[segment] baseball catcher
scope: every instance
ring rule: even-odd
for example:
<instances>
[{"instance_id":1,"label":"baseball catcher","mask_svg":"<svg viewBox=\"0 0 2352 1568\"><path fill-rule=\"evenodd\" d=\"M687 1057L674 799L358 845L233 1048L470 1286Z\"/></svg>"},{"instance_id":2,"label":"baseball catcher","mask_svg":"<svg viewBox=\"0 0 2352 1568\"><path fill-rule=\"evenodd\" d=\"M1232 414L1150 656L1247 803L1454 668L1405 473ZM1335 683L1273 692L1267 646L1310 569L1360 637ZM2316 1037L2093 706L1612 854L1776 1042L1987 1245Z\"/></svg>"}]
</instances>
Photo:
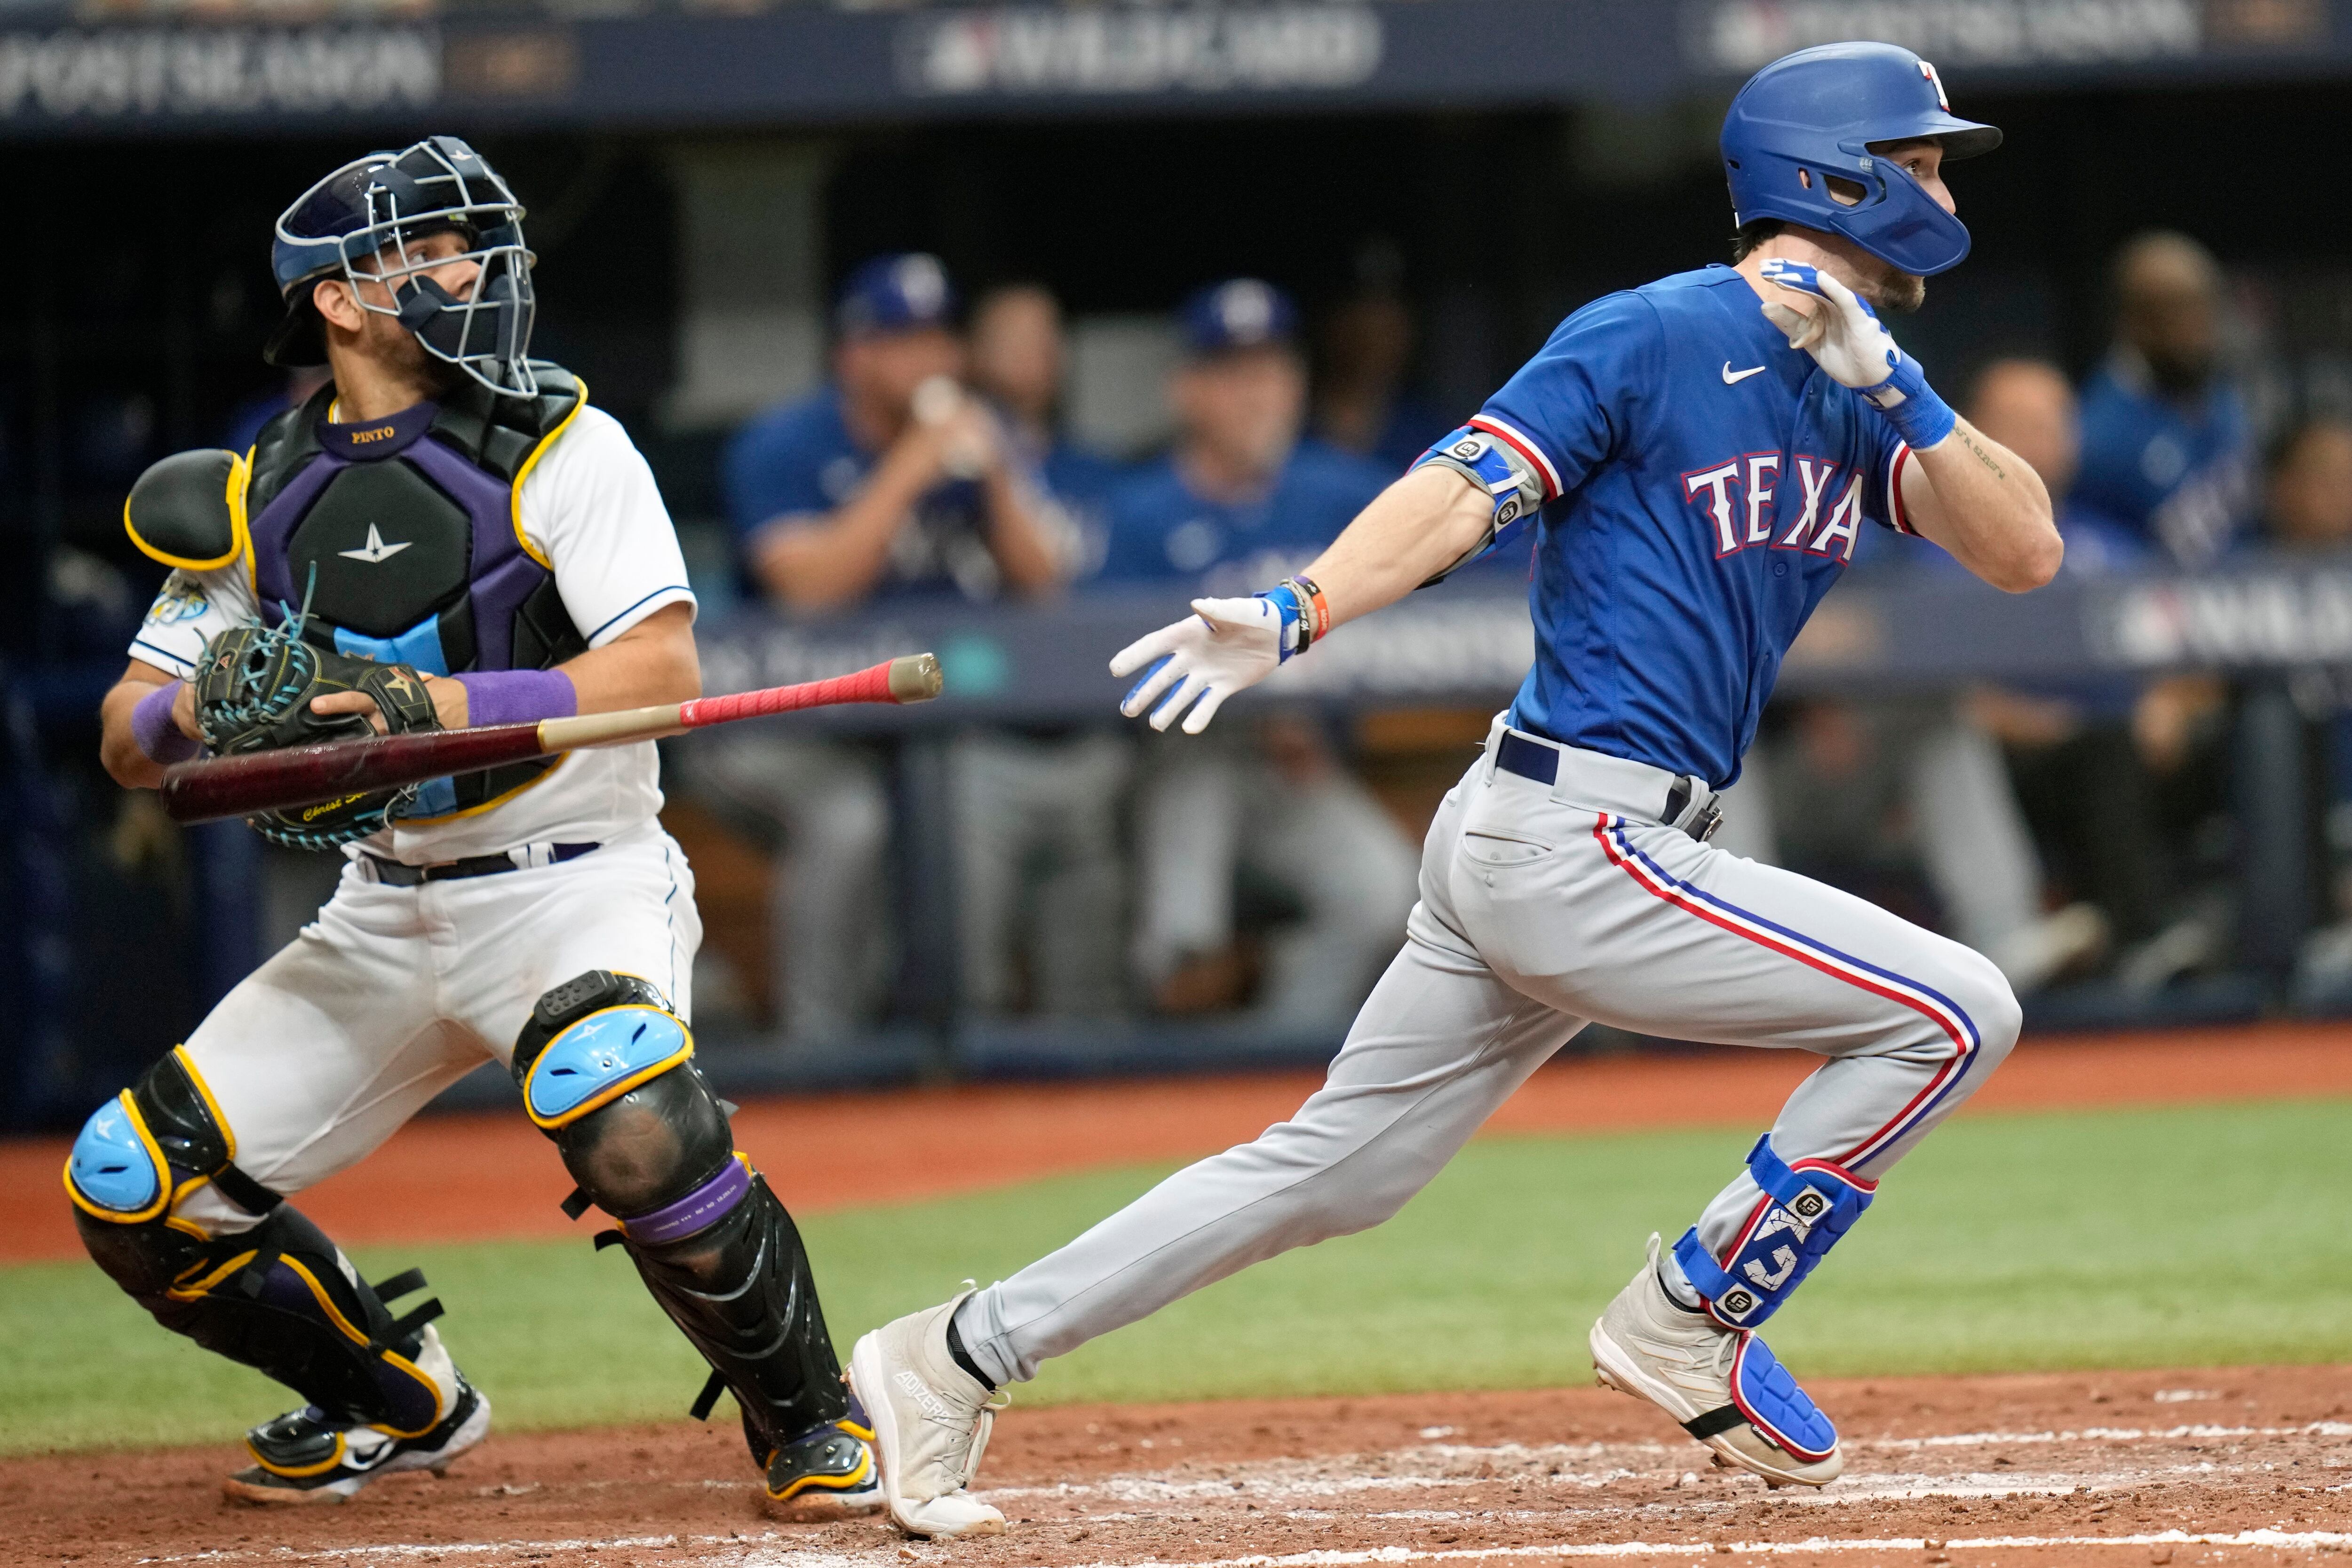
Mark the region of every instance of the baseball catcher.
<instances>
[{"instance_id":1,"label":"baseball catcher","mask_svg":"<svg viewBox=\"0 0 2352 1568\"><path fill-rule=\"evenodd\" d=\"M227 995L192 1035L89 1119L71 1149L65 1182L90 1256L165 1327L288 1385L301 1406L247 1434L250 1463L226 1479L231 1497L268 1504L341 1500L389 1472L444 1469L487 1436L490 1402L460 1373L436 1327L437 1300L394 1311L426 1283L415 1270L370 1283L289 1199L365 1156L437 1092L488 1058L504 1061L576 1186L566 1211L601 1207L650 1292L712 1367L697 1414L730 1391L772 1508L795 1518L870 1511L879 1496L863 1416L845 1396L803 1245L784 1207L731 1139L728 1113L695 1065L688 988L700 931L686 859L659 825L658 756L651 742L569 754L253 818L273 841L344 856L340 885L313 925ZM672 527L644 460L573 375L527 355L535 302L520 206L492 167L458 139L438 136L349 162L304 193L277 222L272 262L288 309L267 350L272 364L329 366L329 384L267 425L250 453L188 452L156 464L131 490L125 522L137 547L173 569L103 707L105 764L126 787L152 787L171 762L379 732L524 722L690 699L699 692L691 594Z\"/></svg>"}]
</instances>

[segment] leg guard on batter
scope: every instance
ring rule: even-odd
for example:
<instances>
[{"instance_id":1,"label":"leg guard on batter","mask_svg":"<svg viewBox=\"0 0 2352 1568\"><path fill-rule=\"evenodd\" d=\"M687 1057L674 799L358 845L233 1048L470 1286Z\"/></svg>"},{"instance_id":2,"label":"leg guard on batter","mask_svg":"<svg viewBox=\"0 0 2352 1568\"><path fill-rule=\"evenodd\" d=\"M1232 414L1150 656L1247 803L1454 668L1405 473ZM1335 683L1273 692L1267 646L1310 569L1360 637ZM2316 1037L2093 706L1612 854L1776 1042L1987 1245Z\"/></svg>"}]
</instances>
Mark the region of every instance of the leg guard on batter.
<instances>
[{"instance_id":1,"label":"leg guard on batter","mask_svg":"<svg viewBox=\"0 0 2352 1568\"><path fill-rule=\"evenodd\" d=\"M652 1294L738 1399L754 1457L764 1465L777 1449L848 1415L848 1406L801 1239L782 1205L733 1147L726 1112L691 1062L692 1038L654 986L633 977L592 970L542 996L518 1040L511 1064L532 1121L551 1137L583 1196L621 1221L619 1237Z\"/></svg>"},{"instance_id":2,"label":"leg guard on batter","mask_svg":"<svg viewBox=\"0 0 2352 1568\"><path fill-rule=\"evenodd\" d=\"M1752 1329L1769 1319L1872 1202L1877 1184L1826 1160L1807 1158L1786 1164L1772 1150L1769 1136L1759 1139L1747 1160L1750 1176L1764 1194L1726 1259L1719 1264L1692 1228L1675 1245L1673 1257L1714 1318L1728 1329Z\"/></svg>"},{"instance_id":3,"label":"leg guard on batter","mask_svg":"<svg viewBox=\"0 0 2352 1568\"><path fill-rule=\"evenodd\" d=\"M332 1417L404 1437L425 1433L447 1416L457 1396L457 1377L429 1322L442 1311L435 1300L397 1319L383 1303L425 1285L415 1270L371 1287L317 1227L234 1166L234 1139L184 1051L175 1049L128 1091L93 1114L72 1147L65 1178L83 1241L97 1264L167 1328L285 1384ZM246 1231L216 1236L171 1213L176 1200L207 1182L261 1219Z\"/></svg>"}]
</instances>

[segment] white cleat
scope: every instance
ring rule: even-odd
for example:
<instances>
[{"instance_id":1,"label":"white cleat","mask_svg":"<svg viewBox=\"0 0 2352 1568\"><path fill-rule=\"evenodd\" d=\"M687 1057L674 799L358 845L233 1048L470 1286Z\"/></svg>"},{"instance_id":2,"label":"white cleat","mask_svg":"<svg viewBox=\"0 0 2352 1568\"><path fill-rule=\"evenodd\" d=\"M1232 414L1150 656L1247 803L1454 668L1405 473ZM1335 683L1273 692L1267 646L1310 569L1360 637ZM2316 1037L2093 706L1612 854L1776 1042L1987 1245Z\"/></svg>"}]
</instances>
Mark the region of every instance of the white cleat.
<instances>
[{"instance_id":1,"label":"white cleat","mask_svg":"<svg viewBox=\"0 0 2352 1568\"><path fill-rule=\"evenodd\" d=\"M968 1495L965 1489L981 1464L997 1411L1009 1400L980 1383L953 1361L947 1345L947 1327L956 1307L972 1292L968 1290L944 1305L900 1318L859 1338L852 1353L849 1382L871 1421L885 1502L891 1519L908 1535L937 1538L1000 1533L1006 1528L1001 1511Z\"/></svg>"},{"instance_id":2,"label":"white cleat","mask_svg":"<svg viewBox=\"0 0 2352 1568\"><path fill-rule=\"evenodd\" d=\"M1660 1238L1651 1236L1644 1267L1611 1303L1591 1331L1590 1344L1600 1383L1660 1406L1724 1461L1757 1474L1772 1485L1824 1486L1841 1474L1844 1464L1833 1429L1751 1332L1725 1330L1706 1314L1681 1307L1669 1297L1659 1277Z\"/></svg>"}]
</instances>

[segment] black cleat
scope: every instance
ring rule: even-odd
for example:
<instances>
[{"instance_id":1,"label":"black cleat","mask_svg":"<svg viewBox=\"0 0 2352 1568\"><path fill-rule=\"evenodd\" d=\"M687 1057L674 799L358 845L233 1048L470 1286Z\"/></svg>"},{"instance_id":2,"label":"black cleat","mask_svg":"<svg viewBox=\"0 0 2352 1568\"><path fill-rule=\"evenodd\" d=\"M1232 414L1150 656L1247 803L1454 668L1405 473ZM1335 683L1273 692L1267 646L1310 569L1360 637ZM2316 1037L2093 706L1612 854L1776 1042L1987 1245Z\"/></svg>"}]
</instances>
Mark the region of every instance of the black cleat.
<instances>
[{"instance_id":1,"label":"black cleat","mask_svg":"<svg viewBox=\"0 0 2352 1568\"><path fill-rule=\"evenodd\" d=\"M814 1429L774 1451L766 1463L764 1483L769 1511L778 1517L796 1521L825 1521L874 1513L883 1505L879 1477L871 1448L872 1434L863 1409L853 1400L848 1416Z\"/></svg>"},{"instance_id":2,"label":"black cleat","mask_svg":"<svg viewBox=\"0 0 2352 1568\"><path fill-rule=\"evenodd\" d=\"M225 1490L231 1498L259 1504L341 1502L381 1476L420 1469L441 1475L454 1459L478 1445L488 1433L490 1403L460 1376L457 1380L457 1397L448 1415L427 1432L412 1438L394 1437L370 1425L341 1425L317 1406L306 1406L260 1425L246 1434L246 1446L256 1463L226 1478Z\"/></svg>"}]
</instances>

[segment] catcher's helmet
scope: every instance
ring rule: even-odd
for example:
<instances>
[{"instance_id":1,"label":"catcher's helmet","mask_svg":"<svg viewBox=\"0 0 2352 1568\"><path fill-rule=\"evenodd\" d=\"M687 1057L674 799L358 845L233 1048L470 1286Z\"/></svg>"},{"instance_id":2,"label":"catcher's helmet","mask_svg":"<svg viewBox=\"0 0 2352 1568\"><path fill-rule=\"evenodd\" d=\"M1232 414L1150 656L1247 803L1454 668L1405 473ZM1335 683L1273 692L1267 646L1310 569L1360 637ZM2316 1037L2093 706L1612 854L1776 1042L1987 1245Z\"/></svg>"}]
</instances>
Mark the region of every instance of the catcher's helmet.
<instances>
[{"instance_id":1,"label":"catcher's helmet","mask_svg":"<svg viewBox=\"0 0 2352 1568\"><path fill-rule=\"evenodd\" d=\"M1927 276L1946 271L1965 258L1971 244L1965 225L1940 207L1906 170L1869 152L1870 144L1924 138L1938 140L1948 160L1991 152L2002 140L1999 129L1953 116L1936 68L1906 49L1885 43L1850 42L1806 48L1766 66L1744 85L1727 110L1719 141L1738 225L1771 217L1840 235L1908 275ZM1832 197L1829 175L1860 185L1864 193L1858 204L1845 205Z\"/></svg>"},{"instance_id":2,"label":"catcher's helmet","mask_svg":"<svg viewBox=\"0 0 2352 1568\"><path fill-rule=\"evenodd\" d=\"M537 389L526 356L536 305L530 270L535 259L524 243L520 224L524 211L504 181L463 140L435 135L402 150L373 152L339 169L304 193L276 221L272 268L289 310L264 350L268 363L290 367L325 362L323 328L311 299L311 285L331 276L351 279L362 308L397 317L427 350L497 392L531 396ZM467 298L457 298L423 272L441 264L407 257L409 244L445 231L460 234L468 241L467 256L481 267L479 281ZM395 305L373 304L356 291L361 275L383 282Z\"/></svg>"}]
</instances>

